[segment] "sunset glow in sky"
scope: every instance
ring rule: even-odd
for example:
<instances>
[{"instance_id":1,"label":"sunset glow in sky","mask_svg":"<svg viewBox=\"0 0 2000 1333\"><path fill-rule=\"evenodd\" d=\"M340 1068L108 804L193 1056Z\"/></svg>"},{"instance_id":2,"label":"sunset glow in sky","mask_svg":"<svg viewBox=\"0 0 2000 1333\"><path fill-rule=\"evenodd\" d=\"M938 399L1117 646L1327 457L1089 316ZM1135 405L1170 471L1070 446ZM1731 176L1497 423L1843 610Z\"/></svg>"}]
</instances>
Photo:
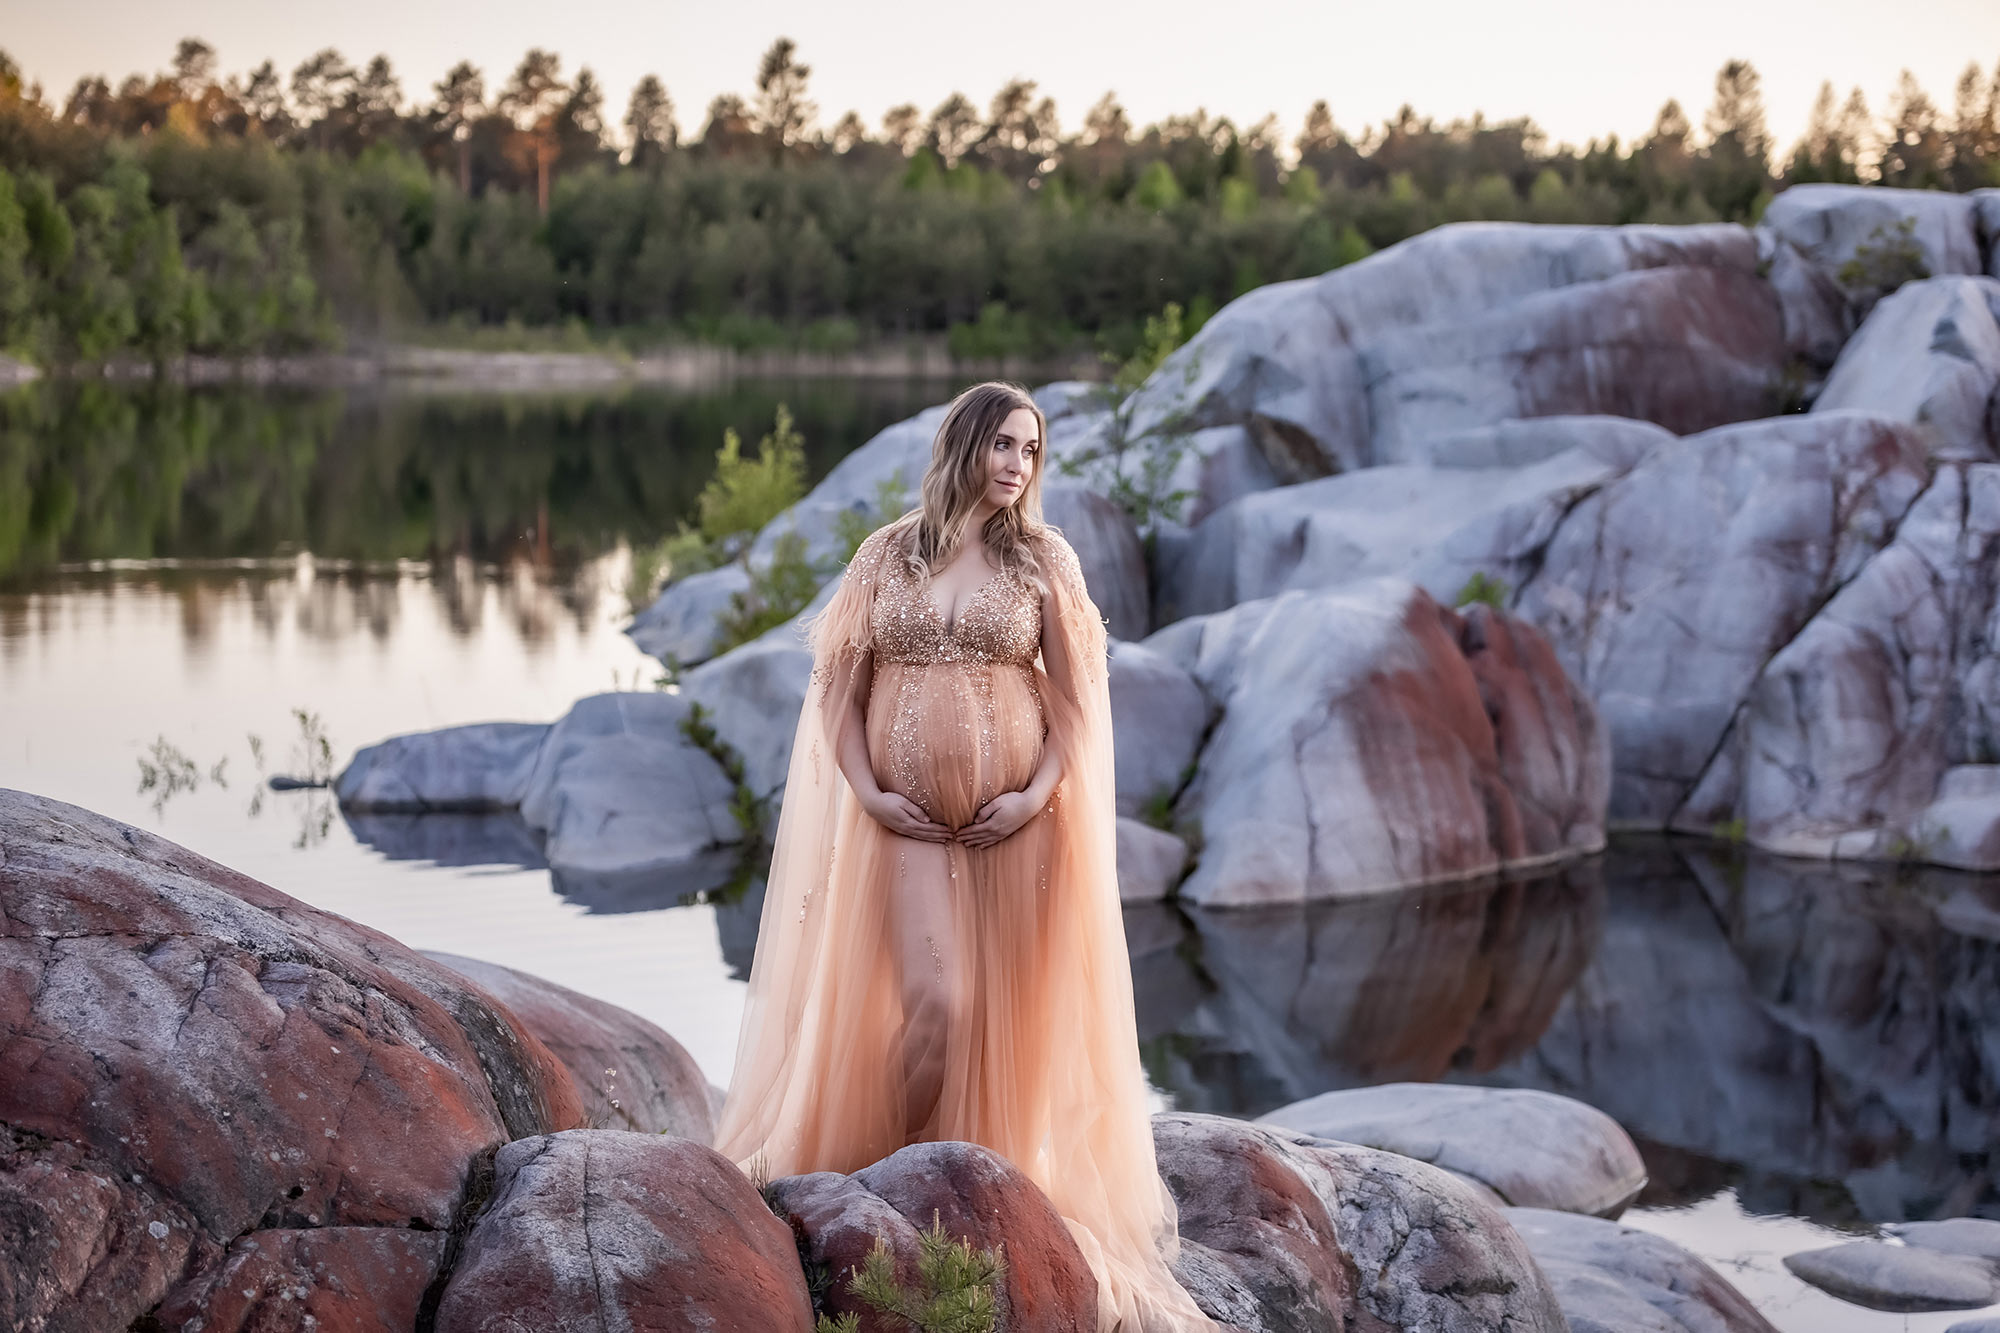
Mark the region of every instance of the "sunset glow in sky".
<instances>
[{"instance_id":1,"label":"sunset glow in sky","mask_svg":"<svg viewBox=\"0 0 2000 1333\"><path fill-rule=\"evenodd\" d=\"M1349 133L1392 116L1403 102L1442 121L1483 110L1493 120L1528 114L1555 139L1579 144L1609 131L1627 139L1646 130L1663 100L1678 97L1698 126L1718 67L1729 57L1747 58L1760 70L1772 130L1782 150L1798 135L1822 78L1842 94L1858 83L1879 114L1901 69L1910 68L1948 115L1959 71L1976 59L1989 79L2000 54L2000 0L1913 0L1896 8L1853 0L1697 0L1665 5L1616 5L1584 0L1446 0L1390 6L1279 0L1237 5L1020 0L1003 6L926 2L710 4L637 0L459 3L381 0L299 5L268 0L0 0L0 44L58 100L80 75L163 71L179 38L197 35L216 47L224 72L241 72L270 57L283 73L326 45L358 63L381 51L392 59L407 99L423 102L448 66L469 57L495 90L530 45L557 50L568 74L587 63L606 87L608 120L619 120L632 84L649 71L665 80L685 137L698 134L709 99L721 92L750 93L759 54L779 34L795 39L825 125L852 107L876 130L887 107L911 101L927 112L955 90L982 108L1007 78L1028 77L1056 101L1067 133L1106 89L1114 90L1136 125L1201 107L1245 125L1275 111L1290 141L1313 99L1324 97Z\"/></svg>"}]
</instances>

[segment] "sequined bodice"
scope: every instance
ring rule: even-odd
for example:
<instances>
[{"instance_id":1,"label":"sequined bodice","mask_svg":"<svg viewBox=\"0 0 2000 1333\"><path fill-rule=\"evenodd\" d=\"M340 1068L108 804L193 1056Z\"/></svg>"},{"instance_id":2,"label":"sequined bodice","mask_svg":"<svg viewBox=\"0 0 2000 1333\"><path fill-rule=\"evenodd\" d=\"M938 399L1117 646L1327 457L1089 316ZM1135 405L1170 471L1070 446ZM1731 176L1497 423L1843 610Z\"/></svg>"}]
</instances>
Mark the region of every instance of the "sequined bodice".
<instances>
[{"instance_id":1,"label":"sequined bodice","mask_svg":"<svg viewBox=\"0 0 2000 1333\"><path fill-rule=\"evenodd\" d=\"M1032 662L1040 650L1041 608L1038 590L1014 573L1002 573L992 577L961 604L956 623L949 628L926 582L912 574L902 560L893 557L883 561L871 615L871 628L877 660L910 664L932 664L952 662Z\"/></svg>"}]
</instances>

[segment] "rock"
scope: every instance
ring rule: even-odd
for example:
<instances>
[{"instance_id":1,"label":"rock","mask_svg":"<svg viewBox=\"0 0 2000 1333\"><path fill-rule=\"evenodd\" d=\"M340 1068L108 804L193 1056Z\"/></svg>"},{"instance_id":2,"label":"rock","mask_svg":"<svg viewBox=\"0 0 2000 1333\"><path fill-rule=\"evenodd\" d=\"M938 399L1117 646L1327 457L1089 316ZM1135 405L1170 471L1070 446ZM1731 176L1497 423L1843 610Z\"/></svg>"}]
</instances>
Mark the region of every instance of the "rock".
<instances>
[{"instance_id":1,"label":"rock","mask_svg":"<svg viewBox=\"0 0 2000 1333\"><path fill-rule=\"evenodd\" d=\"M1185 841L1171 832L1153 827L1134 819L1122 816L1117 819L1117 869L1121 899L1123 903L1154 902L1170 895L1186 870L1189 858L1189 849Z\"/></svg>"},{"instance_id":2,"label":"rock","mask_svg":"<svg viewBox=\"0 0 2000 1333\"><path fill-rule=\"evenodd\" d=\"M1312 1329L1422 1329L1453 1333L1504 1328L1521 1332L1565 1329L1554 1295L1513 1228L1471 1186L1436 1168L1406 1158L1215 1116L1175 1113L1153 1117L1158 1166L1178 1205L1182 1246L1175 1273L1210 1315L1251 1333Z\"/></svg>"},{"instance_id":3,"label":"rock","mask_svg":"<svg viewBox=\"0 0 2000 1333\"><path fill-rule=\"evenodd\" d=\"M449 1233L386 1227L318 1227L300 1230L262 1229L232 1242L222 1263L180 1285L150 1315L153 1327L168 1329L198 1328L213 1333L238 1333L267 1329L340 1329L397 1330L418 1328L423 1295L442 1269Z\"/></svg>"},{"instance_id":4,"label":"rock","mask_svg":"<svg viewBox=\"0 0 2000 1333\"><path fill-rule=\"evenodd\" d=\"M523 818L546 833L546 854L553 869L586 873L656 871L697 862L717 847L740 842L745 834L729 810L735 789L715 760L694 746L680 728L691 706L687 697L655 692L598 694L581 700L552 728L540 752L521 803Z\"/></svg>"},{"instance_id":5,"label":"rock","mask_svg":"<svg viewBox=\"0 0 2000 1333\"><path fill-rule=\"evenodd\" d=\"M1107 411L1050 429L1060 474L1106 498L1126 486L1149 498L1153 517L1140 528L1151 535L1163 528L1195 523L1234 498L1280 485L1280 478L1248 429L1235 423L1194 429L1168 425L1148 436L1136 436L1122 451L1112 441L1121 428L1131 436L1130 418Z\"/></svg>"},{"instance_id":6,"label":"rock","mask_svg":"<svg viewBox=\"0 0 2000 1333\"><path fill-rule=\"evenodd\" d=\"M1859 413L1828 412L1745 423L1661 444L1632 469L1583 498L1563 516L1544 545L1526 548L1512 611L1547 636L1563 666L1595 702L1610 732L1614 763L1609 815L1615 823L1661 827L1674 817L1714 757L1723 734L1763 666L1888 539L1929 476L1922 443L1908 426Z\"/></svg>"},{"instance_id":7,"label":"rock","mask_svg":"<svg viewBox=\"0 0 2000 1333\"><path fill-rule=\"evenodd\" d=\"M523 723L483 723L396 736L357 751L335 782L335 794L344 811L364 812L493 811L518 807L549 726Z\"/></svg>"},{"instance_id":8,"label":"rock","mask_svg":"<svg viewBox=\"0 0 2000 1333\"><path fill-rule=\"evenodd\" d=\"M1092 410L1105 386L1097 382L1078 380L1060 380L1045 384L1033 390L1032 397L1050 425L1065 418Z\"/></svg>"},{"instance_id":9,"label":"rock","mask_svg":"<svg viewBox=\"0 0 2000 1333\"><path fill-rule=\"evenodd\" d=\"M1980 273L1983 267L1972 198L1938 191L1890 189L1832 184L1805 184L1782 190L1764 211L1757 228L1758 253L1783 309L1787 343L1812 366L1830 366L1878 293L1860 275L1843 272L1864 246L1875 254L1909 245L1911 257L1927 275ZM1896 228L1906 220L1912 225L1906 242Z\"/></svg>"},{"instance_id":10,"label":"rock","mask_svg":"<svg viewBox=\"0 0 2000 1333\"><path fill-rule=\"evenodd\" d=\"M1133 405L1134 428L1144 433L1176 420L1193 427L1245 425L1279 480L1297 482L1378 462L1366 364L1377 343L1422 325L1444 331L1494 315L1488 337L1504 335L1502 311L1537 294L1648 269L1716 270L1715 291L1729 291L1732 313L1758 297L1737 279L1755 273L1755 247L1750 232L1732 225L1603 227L1464 222L1437 228L1321 276L1259 287L1225 306L1143 384ZM1583 346L1553 313L1542 324L1557 346ZM1420 363L1384 352L1412 385ZM1636 304L1663 311L1678 307L1650 297ZM1514 392L1509 384L1487 386L1504 398ZM1756 316L1776 330L1776 312ZM1630 385L1627 392L1652 394L1645 385ZM1736 383L1733 370L1716 383Z\"/></svg>"},{"instance_id":11,"label":"rock","mask_svg":"<svg viewBox=\"0 0 2000 1333\"><path fill-rule=\"evenodd\" d=\"M849 1275L867 1256L879 1236L886 1241L901 1282L914 1283L920 1251L918 1233L937 1223L951 1237L1003 1252L1007 1267L999 1289L997 1328L1055 1332L1096 1333L1098 1284L1065 1220L1030 1179L999 1154L970 1143L949 1141L912 1144L850 1175L824 1171L782 1178L767 1187L772 1209L790 1224L805 1263L823 1268L828 1280L823 1308L830 1317L856 1312L868 1333L889 1333L889 1324L846 1291Z\"/></svg>"},{"instance_id":12,"label":"rock","mask_svg":"<svg viewBox=\"0 0 2000 1333\"><path fill-rule=\"evenodd\" d=\"M0 1273L9 1274L9 1322L54 1330L124 1329L170 1296L192 1318L266 1300L211 1281L231 1264L257 1281L320 1262L321 1309L412 1309L434 1273L433 1238L448 1237L474 1198L472 1177L481 1158L511 1138L582 1124L583 1110L569 1074L521 1022L477 987L375 931L310 906L149 833L47 798L0 790L0 1139Z\"/></svg>"},{"instance_id":13,"label":"rock","mask_svg":"<svg viewBox=\"0 0 2000 1333\"><path fill-rule=\"evenodd\" d=\"M1858 1241L1786 1256L1783 1263L1796 1277L1841 1299L1873 1309L1904 1313L1977 1308L2000 1302L2000 1278L1990 1263L1960 1255L1874 1241Z\"/></svg>"},{"instance_id":14,"label":"rock","mask_svg":"<svg viewBox=\"0 0 2000 1333\"><path fill-rule=\"evenodd\" d=\"M1511 1205L1613 1218L1635 1197L1646 1182L1646 1167L1630 1137L1608 1116L1584 1103L1545 1092L1442 1084L1393 1083L1374 1087L1331 1091L1258 1116L1258 1123L1366 1146L1422 1160L1480 1184Z\"/></svg>"},{"instance_id":15,"label":"rock","mask_svg":"<svg viewBox=\"0 0 2000 1333\"><path fill-rule=\"evenodd\" d=\"M1377 335L1360 349L1375 460L1407 453L1424 437L1520 417L1605 414L1653 421L1677 433L1690 433L1776 411L1784 354L1778 306L1767 284L1745 268L1671 266L1636 271L1537 293L1489 311Z\"/></svg>"},{"instance_id":16,"label":"rock","mask_svg":"<svg viewBox=\"0 0 2000 1333\"><path fill-rule=\"evenodd\" d=\"M812 673L812 656L804 641L801 616L686 674L681 683L681 695L710 711L713 728L742 758L745 781L774 817L787 781L794 741Z\"/></svg>"},{"instance_id":17,"label":"rock","mask_svg":"<svg viewBox=\"0 0 2000 1333\"><path fill-rule=\"evenodd\" d=\"M1545 641L1527 624L1477 604L1461 617L1401 580L1378 579L1256 601L1171 627L1146 642L1183 666L1224 709L1177 809L1205 832L1201 859L1180 893L1207 907L1351 896L1554 860L1600 848L1608 756L1592 704L1566 679Z\"/></svg>"},{"instance_id":18,"label":"rock","mask_svg":"<svg viewBox=\"0 0 2000 1333\"><path fill-rule=\"evenodd\" d=\"M1049 482L1043 492L1045 520L1059 529L1077 555L1091 599L1105 619L1112 637L1130 639L1143 637L1150 627L1151 597L1144 551L1130 517L1111 500L1079 486Z\"/></svg>"},{"instance_id":19,"label":"rock","mask_svg":"<svg viewBox=\"0 0 2000 1333\"><path fill-rule=\"evenodd\" d=\"M669 1134L704 1144L712 1143L714 1124L705 1077L685 1048L663 1029L630 1011L515 969L442 951L424 950L424 955L470 980L501 1003L560 1060L573 1079L591 1127Z\"/></svg>"},{"instance_id":20,"label":"rock","mask_svg":"<svg viewBox=\"0 0 2000 1333\"><path fill-rule=\"evenodd\" d=\"M1581 451L1621 472L1627 470L1658 445L1673 438L1673 433L1653 423L1620 416L1581 414L1508 420L1402 441L1399 448L1379 459L1377 467L1413 463L1443 469L1525 469L1572 451Z\"/></svg>"},{"instance_id":21,"label":"rock","mask_svg":"<svg viewBox=\"0 0 2000 1333\"><path fill-rule=\"evenodd\" d=\"M650 605L639 613L626 632L641 649L671 667L691 666L711 659L722 646L721 618L732 610L737 595L749 592L752 576L744 565L732 562L712 570L694 573L668 584Z\"/></svg>"},{"instance_id":22,"label":"rock","mask_svg":"<svg viewBox=\"0 0 2000 1333\"><path fill-rule=\"evenodd\" d=\"M2000 1263L2000 1223L1986 1218L1960 1217L1943 1220L1891 1223L1883 1229L1907 1245L1936 1252L1960 1255Z\"/></svg>"},{"instance_id":23,"label":"rock","mask_svg":"<svg viewBox=\"0 0 2000 1333\"><path fill-rule=\"evenodd\" d=\"M2000 1333L2000 1317L1987 1317L1955 1322L1947 1328L1946 1333Z\"/></svg>"},{"instance_id":24,"label":"rock","mask_svg":"<svg viewBox=\"0 0 2000 1333\"><path fill-rule=\"evenodd\" d=\"M1987 188L1972 191L1970 195L1975 207L1975 222L1979 235L1980 244L1986 255L1986 274L2000 279L2000 188Z\"/></svg>"},{"instance_id":25,"label":"rock","mask_svg":"<svg viewBox=\"0 0 2000 1333\"><path fill-rule=\"evenodd\" d=\"M732 1162L707 1147L670 1136L587 1129L524 1138L505 1145L495 1159L492 1201L474 1224L436 1310L437 1333L481 1333L509 1329L703 1329L721 1333L811 1333L812 1307L791 1234Z\"/></svg>"},{"instance_id":26,"label":"rock","mask_svg":"<svg viewBox=\"0 0 2000 1333\"><path fill-rule=\"evenodd\" d=\"M1627 1226L1567 1212L1530 1208L1509 1208L1505 1214L1552 1285L1572 1333L1776 1333L1774 1327L1736 1289L1707 1263L1665 1238Z\"/></svg>"},{"instance_id":27,"label":"rock","mask_svg":"<svg viewBox=\"0 0 2000 1333\"><path fill-rule=\"evenodd\" d=\"M1915 425L1935 459L1992 459L2000 455L2000 319L2000 279L1951 276L1907 283L1877 304L1840 355L1814 405L1814 411L1848 408L1870 411Z\"/></svg>"},{"instance_id":28,"label":"rock","mask_svg":"<svg viewBox=\"0 0 2000 1333\"><path fill-rule=\"evenodd\" d=\"M835 560L840 554L839 516L845 512L886 522L918 503L920 480L930 460L934 438L949 407L941 403L883 429L862 446L841 460L805 498L765 526L753 543L749 562L760 566L769 560L778 536L795 531L805 538L807 559L816 562ZM896 499L895 513L879 512L885 495Z\"/></svg>"},{"instance_id":29,"label":"rock","mask_svg":"<svg viewBox=\"0 0 2000 1333\"><path fill-rule=\"evenodd\" d=\"M1546 542L1561 518L1585 496L1632 469L1650 446L1674 439L1658 427L1588 418L1606 424L1583 444L1524 466L1457 467L1383 465L1247 496L1223 507L1195 528L1181 548L1162 560L1160 603L1163 620L1219 611L1291 589L1329 588L1350 579L1389 574L1418 578L1438 599L1454 600L1472 573L1505 576ZM1560 432L1572 436L1589 431L1570 424Z\"/></svg>"},{"instance_id":30,"label":"rock","mask_svg":"<svg viewBox=\"0 0 2000 1333\"><path fill-rule=\"evenodd\" d=\"M1976 868L2000 867L2000 846L1988 846L1988 827L2000 814L2000 792L1973 772L1943 790L1940 781L1958 756L2000 753L2000 660L1986 647L1982 628L2000 606L1993 564L2000 552L2000 465L1943 466L1879 551L1764 666L1677 824L1703 830L1739 818L1751 843L1790 855L1865 857L1937 856Z\"/></svg>"},{"instance_id":31,"label":"rock","mask_svg":"<svg viewBox=\"0 0 2000 1333\"><path fill-rule=\"evenodd\" d=\"M1114 642L1110 646L1109 683L1115 756L1117 805L1122 814L1137 814L1150 803L1171 802L1186 782L1214 712L1197 682L1177 664L1140 643Z\"/></svg>"}]
</instances>

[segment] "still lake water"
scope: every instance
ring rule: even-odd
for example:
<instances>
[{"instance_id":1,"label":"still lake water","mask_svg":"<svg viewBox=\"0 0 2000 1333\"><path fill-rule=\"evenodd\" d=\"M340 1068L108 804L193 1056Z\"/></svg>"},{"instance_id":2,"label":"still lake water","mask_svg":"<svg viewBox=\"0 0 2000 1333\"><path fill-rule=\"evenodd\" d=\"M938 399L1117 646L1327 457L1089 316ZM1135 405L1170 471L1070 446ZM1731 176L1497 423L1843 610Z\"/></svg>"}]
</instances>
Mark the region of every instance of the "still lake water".
<instances>
[{"instance_id":1,"label":"still lake water","mask_svg":"<svg viewBox=\"0 0 2000 1333\"><path fill-rule=\"evenodd\" d=\"M952 393L952 382L806 381L580 395L497 395L399 389L333 393L44 387L0 399L0 783L71 801L143 827L405 941L516 966L640 1012L674 1033L716 1083L727 1081L759 902L679 903L673 887L613 902L563 895L510 820L346 821L322 791L272 792L263 775L306 770L322 734L338 767L359 746L398 732L490 719L552 720L583 694L651 685L657 667L624 637L629 544L658 538L690 510L726 425L754 443L784 400L800 422L816 475L880 428ZM1274 912L1189 914L1164 905L1126 913L1144 1055L1159 1105L1251 1115L1329 1088L1432 1078L1551 1089L1605 1108L1641 1142L1653 1182L1627 1219L1708 1256L1785 1330L1941 1330L1961 1316L1873 1314L1819 1295L1788 1276L1779 1259L1905 1218L2000 1214L1991 1150L2000 1132L2000 879L1939 873L1863 874L1766 858L1686 840L1631 839L1561 876ZM172 755L193 764L172 783L144 776Z\"/></svg>"}]
</instances>

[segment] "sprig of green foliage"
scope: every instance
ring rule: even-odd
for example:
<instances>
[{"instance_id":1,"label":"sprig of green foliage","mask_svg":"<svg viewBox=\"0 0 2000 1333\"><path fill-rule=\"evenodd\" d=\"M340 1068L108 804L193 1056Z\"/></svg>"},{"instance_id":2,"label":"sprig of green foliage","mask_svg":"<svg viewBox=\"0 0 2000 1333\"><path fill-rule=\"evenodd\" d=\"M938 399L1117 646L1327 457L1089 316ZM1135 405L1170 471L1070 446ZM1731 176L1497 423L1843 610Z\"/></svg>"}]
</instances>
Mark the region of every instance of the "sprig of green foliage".
<instances>
[{"instance_id":1,"label":"sprig of green foliage","mask_svg":"<svg viewBox=\"0 0 2000 1333\"><path fill-rule=\"evenodd\" d=\"M935 1211L931 1228L918 1233L920 1253L916 1286L907 1288L898 1279L887 1239L879 1235L871 1252L849 1277L848 1292L878 1312L899 1319L919 1333L994 1333L998 1317L997 1290L1007 1270L1003 1252L990 1249L974 1249L970 1242L947 1235ZM837 1319L819 1315L815 1333L857 1333L859 1318L850 1311Z\"/></svg>"}]
</instances>

